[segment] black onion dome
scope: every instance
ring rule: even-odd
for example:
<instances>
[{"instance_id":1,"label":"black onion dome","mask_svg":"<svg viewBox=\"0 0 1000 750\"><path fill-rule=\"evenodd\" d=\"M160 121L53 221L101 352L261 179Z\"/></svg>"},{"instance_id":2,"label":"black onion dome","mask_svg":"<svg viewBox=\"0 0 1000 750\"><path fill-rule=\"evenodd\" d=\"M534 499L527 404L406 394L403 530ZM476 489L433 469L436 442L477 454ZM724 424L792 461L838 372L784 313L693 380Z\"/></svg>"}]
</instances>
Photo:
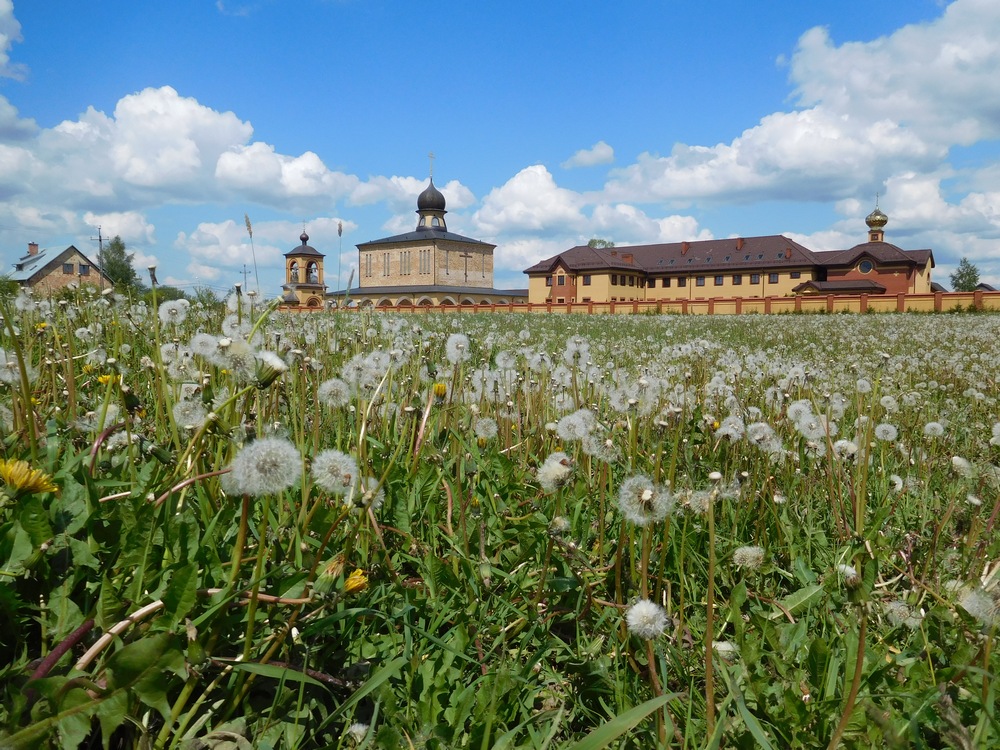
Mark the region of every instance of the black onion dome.
<instances>
[{"instance_id":1,"label":"black onion dome","mask_svg":"<svg viewBox=\"0 0 1000 750\"><path fill-rule=\"evenodd\" d=\"M446 206L445 198L441 192L437 190L433 183L432 177L430 183L426 189L418 195L417 204L418 211L431 210L444 211Z\"/></svg>"}]
</instances>

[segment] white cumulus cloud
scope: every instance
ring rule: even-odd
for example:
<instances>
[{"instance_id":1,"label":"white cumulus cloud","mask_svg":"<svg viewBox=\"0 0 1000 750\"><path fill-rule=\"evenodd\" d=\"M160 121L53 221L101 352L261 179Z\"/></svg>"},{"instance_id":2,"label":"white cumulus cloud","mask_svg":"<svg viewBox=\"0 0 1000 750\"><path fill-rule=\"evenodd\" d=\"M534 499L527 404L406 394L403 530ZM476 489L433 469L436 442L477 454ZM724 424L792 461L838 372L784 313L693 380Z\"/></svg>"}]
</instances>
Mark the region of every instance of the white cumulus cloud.
<instances>
[{"instance_id":1,"label":"white cumulus cloud","mask_svg":"<svg viewBox=\"0 0 1000 750\"><path fill-rule=\"evenodd\" d=\"M562 162L561 166L566 169L611 164L614 160L614 151L612 147L602 140L598 142L588 149L582 149L578 151L566 161Z\"/></svg>"}]
</instances>

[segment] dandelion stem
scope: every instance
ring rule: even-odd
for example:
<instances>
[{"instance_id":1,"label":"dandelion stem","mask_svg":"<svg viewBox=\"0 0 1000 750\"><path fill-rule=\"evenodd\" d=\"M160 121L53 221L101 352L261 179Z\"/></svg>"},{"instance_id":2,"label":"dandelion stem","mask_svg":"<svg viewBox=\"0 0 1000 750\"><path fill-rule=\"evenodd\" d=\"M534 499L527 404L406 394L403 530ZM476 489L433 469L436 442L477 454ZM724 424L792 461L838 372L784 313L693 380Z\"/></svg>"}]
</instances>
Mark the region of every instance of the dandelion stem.
<instances>
[{"instance_id":1,"label":"dandelion stem","mask_svg":"<svg viewBox=\"0 0 1000 750\"><path fill-rule=\"evenodd\" d=\"M863 604L858 607L860 621L858 635L857 653L851 686L844 710L828 746L828 750L835 750L838 746L852 714L861 682L866 648L865 642L867 629L867 611Z\"/></svg>"}]
</instances>

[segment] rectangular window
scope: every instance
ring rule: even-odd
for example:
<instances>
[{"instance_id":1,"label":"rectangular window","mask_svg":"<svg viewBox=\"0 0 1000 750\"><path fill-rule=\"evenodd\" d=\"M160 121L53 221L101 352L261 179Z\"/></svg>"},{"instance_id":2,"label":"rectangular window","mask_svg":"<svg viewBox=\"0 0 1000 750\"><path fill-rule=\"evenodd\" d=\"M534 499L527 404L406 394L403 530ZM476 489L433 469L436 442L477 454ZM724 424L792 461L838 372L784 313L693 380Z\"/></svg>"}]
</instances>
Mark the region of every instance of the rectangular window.
<instances>
[{"instance_id":1,"label":"rectangular window","mask_svg":"<svg viewBox=\"0 0 1000 750\"><path fill-rule=\"evenodd\" d=\"M551 275L545 277L545 284L548 288L552 286L552 276Z\"/></svg>"},{"instance_id":2,"label":"rectangular window","mask_svg":"<svg viewBox=\"0 0 1000 750\"><path fill-rule=\"evenodd\" d=\"M369 277L373 276L373 270L372 253L365 253L365 275Z\"/></svg>"},{"instance_id":3,"label":"rectangular window","mask_svg":"<svg viewBox=\"0 0 1000 750\"><path fill-rule=\"evenodd\" d=\"M797 271L794 271L790 272L790 278L793 279L799 279L801 276L801 272Z\"/></svg>"},{"instance_id":4,"label":"rectangular window","mask_svg":"<svg viewBox=\"0 0 1000 750\"><path fill-rule=\"evenodd\" d=\"M628 280L628 285L630 286L634 286L635 284L635 277L629 275Z\"/></svg>"},{"instance_id":5,"label":"rectangular window","mask_svg":"<svg viewBox=\"0 0 1000 750\"><path fill-rule=\"evenodd\" d=\"M74 271L72 263L64 263L62 267L63 273L68 275L72 275Z\"/></svg>"},{"instance_id":6,"label":"rectangular window","mask_svg":"<svg viewBox=\"0 0 1000 750\"><path fill-rule=\"evenodd\" d=\"M721 275L716 275L714 279L714 282L715 286L722 286L724 282L724 277Z\"/></svg>"},{"instance_id":7,"label":"rectangular window","mask_svg":"<svg viewBox=\"0 0 1000 750\"><path fill-rule=\"evenodd\" d=\"M761 280L761 276L759 273L751 274L750 283L753 285L759 284Z\"/></svg>"},{"instance_id":8,"label":"rectangular window","mask_svg":"<svg viewBox=\"0 0 1000 750\"><path fill-rule=\"evenodd\" d=\"M565 284L566 277L563 275L559 275L557 278L557 282L559 286L564 286Z\"/></svg>"},{"instance_id":9,"label":"rectangular window","mask_svg":"<svg viewBox=\"0 0 1000 750\"><path fill-rule=\"evenodd\" d=\"M678 277L678 287L686 287L687 283L687 277Z\"/></svg>"},{"instance_id":10,"label":"rectangular window","mask_svg":"<svg viewBox=\"0 0 1000 750\"><path fill-rule=\"evenodd\" d=\"M616 274L611 274L610 278L610 282L612 286L617 286L618 284L618 278Z\"/></svg>"},{"instance_id":11,"label":"rectangular window","mask_svg":"<svg viewBox=\"0 0 1000 750\"><path fill-rule=\"evenodd\" d=\"M383 275L388 276L390 272L390 253L386 252L383 255Z\"/></svg>"},{"instance_id":12,"label":"rectangular window","mask_svg":"<svg viewBox=\"0 0 1000 750\"><path fill-rule=\"evenodd\" d=\"M80 263L79 266L79 274L82 276L88 276L90 272L90 267L88 264L84 264Z\"/></svg>"},{"instance_id":13,"label":"rectangular window","mask_svg":"<svg viewBox=\"0 0 1000 750\"><path fill-rule=\"evenodd\" d=\"M582 282L584 286L588 286L591 285L591 276L589 275L583 275L583 282Z\"/></svg>"},{"instance_id":14,"label":"rectangular window","mask_svg":"<svg viewBox=\"0 0 1000 750\"><path fill-rule=\"evenodd\" d=\"M768 278L768 282L772 284L774 284L778 283L779 278L779 274L777 273L770 273Z\"/></svg>"},{"instance_id":15,"label":"rectangular window","mask_svg":"<svg viewBox=\"0 0 1000 750\"><path fill-rule=\"evenodd\" d=\"M740 274L734 274L732 278L732 284L735 285L741 285L742 283L742 275Z\"/></svg>"},{"instance_id":16,"label":"rectangular window","mask_svg":"<svg viewBox=\"0 0 1000 750\"><path fill-rule=\"evenodd\" d=\"M701 287L705 286L705 277L703 276L697 276L696 279L696 286Z\"/></svg>"},{"instance_id":17,"label":"rectangular window","mask_svg":"<svg viewBox=\"0 0 1000 750\"><path fill-rule=\"evenodd\" d=\"M670 286L670 278L668 277L663 277L662 282L661 284L662 288L669 288Z\"/></svg>"},{"instance_id":18,"label":"rectangular window","mask_svg":"<svg viewBox=\"0 0 1000 750\"><path fill-rule=\"evenodd\" d=\"M589 297L583 297L582 300L582 302L587 303L591 302L591 298Z\"/></svg>"}]
</instances>

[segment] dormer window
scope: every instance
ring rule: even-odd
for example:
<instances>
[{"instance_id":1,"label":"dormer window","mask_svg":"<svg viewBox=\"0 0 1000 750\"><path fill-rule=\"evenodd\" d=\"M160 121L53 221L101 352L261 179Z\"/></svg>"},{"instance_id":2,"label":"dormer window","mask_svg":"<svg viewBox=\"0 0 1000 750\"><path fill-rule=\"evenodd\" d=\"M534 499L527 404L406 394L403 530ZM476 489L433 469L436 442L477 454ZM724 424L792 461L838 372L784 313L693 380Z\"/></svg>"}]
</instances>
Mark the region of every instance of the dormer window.
<instances>
[{"instance_id":1,"label":"dormer window","mask_svg":"<svg viewBox=\"0 0 1000 750\"><path fill-rule=\"evenodd\" d=\"M871 272L874 268L874 263L870 260L866 259L861 261L858 265L858 271L863 274L867 274Z\"/></svg>"}]
</instances>

